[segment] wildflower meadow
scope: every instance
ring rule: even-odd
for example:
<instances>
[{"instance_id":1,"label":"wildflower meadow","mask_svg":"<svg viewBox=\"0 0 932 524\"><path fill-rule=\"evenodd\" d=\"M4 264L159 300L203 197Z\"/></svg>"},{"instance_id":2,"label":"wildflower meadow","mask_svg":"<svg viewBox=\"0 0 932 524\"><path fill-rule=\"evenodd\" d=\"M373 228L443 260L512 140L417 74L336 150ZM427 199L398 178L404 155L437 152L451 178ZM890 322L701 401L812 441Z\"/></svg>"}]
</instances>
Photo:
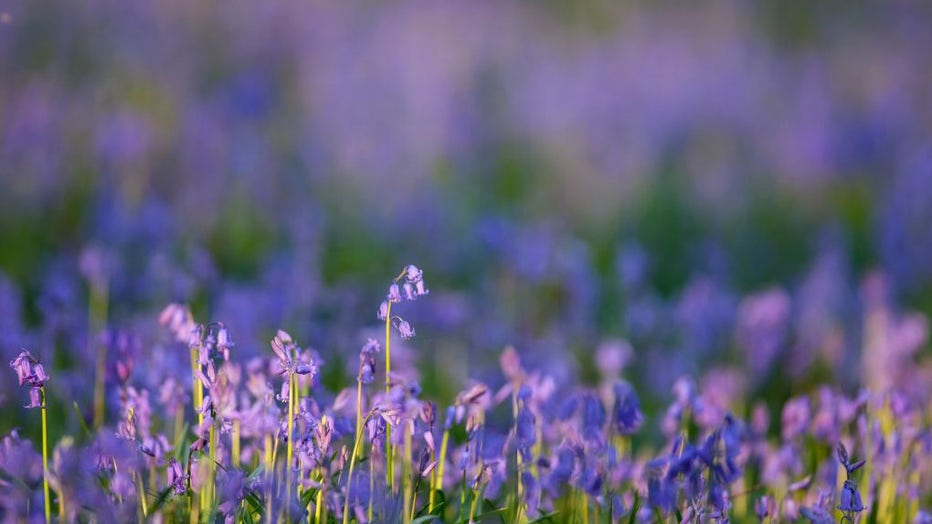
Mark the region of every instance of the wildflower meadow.
<instances>
[{"instance_id":1,"label":"wildflower meadow","mask_svg":"<svg viewBox=\"0 0 932 524\"><path fill-rule=\"evenodd\" d=\"M0 3L0 363L0 522L609 524L622 523L932 523L932 106L931 9L910 1L871 5L731 1L709 6L554 2L409 2L143 3L50 1Z\"/></svg>"}]
</instances>

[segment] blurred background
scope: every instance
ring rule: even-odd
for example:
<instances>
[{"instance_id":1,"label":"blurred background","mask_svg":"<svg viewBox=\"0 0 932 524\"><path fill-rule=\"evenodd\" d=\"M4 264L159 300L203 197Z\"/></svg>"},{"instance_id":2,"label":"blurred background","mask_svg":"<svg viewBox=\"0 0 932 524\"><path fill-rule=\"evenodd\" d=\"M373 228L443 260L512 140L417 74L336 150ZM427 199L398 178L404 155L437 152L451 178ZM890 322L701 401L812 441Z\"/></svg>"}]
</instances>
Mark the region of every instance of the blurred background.
<instances>
[{"instance_id":1,"label":"blurred background","mask_svg":"<svg viewBox=\"0 0 932 524\"><path fill-rule=\"evenodd\" d=\"M359 345L379 328L375 315L389 280L408 262L423 268L431 294L402 311L419 333L400 354L419 375L429 397L448 401L471 377L495 382L501 348L513 343L528 366L553 374L561 387L594 383L605 366L625 365L651 411L670 400L672 383L683 374L774 405L820 381L854 392L860 385L923 384L930 374L926 315L932 311L932 118L932 6L917 1L855 6L842 2L732 1L700 6L553 2L230 2L217 9L202 2L45 1L3 0L0 7L0 349L8 362L23 345L52 367L52 394L89 407L95 346L111 343L110 358L133 358L149 369L186 365L187 350L177 350L155 320L168 302L189 303L199 321L222 320L231 330L239 358L270 354L267 341L278 327L317 350L324 363L320 395L333 394L354 379ZM0 383L1 431L25 424L24 399L10 372ZM160 375L136 368L136 381L154 386Z\"/></svg>"}]
</instances>

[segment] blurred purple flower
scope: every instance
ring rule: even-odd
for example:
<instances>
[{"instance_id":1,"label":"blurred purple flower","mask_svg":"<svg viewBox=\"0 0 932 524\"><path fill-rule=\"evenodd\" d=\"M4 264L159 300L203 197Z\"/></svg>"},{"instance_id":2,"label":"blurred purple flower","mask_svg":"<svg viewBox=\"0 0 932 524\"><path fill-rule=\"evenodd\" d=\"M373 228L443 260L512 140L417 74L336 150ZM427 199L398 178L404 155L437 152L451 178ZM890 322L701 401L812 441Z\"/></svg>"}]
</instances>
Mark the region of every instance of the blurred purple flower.
<instances>
[{"instance_id":1,"label":"blurred purple flower","mask_svg":"<svg viewBox=\"0 0 932 524\"><path fill-rule=\"evenodd\" d=\"M616 381L613 388L614 389L615 403L613 410L612 422L616 430L623 435L629 435L637 431L640 427L643 421L643 415L640 410L640 404L636 393L631 385L623 381Z\"/></svg>"}]
</instances>

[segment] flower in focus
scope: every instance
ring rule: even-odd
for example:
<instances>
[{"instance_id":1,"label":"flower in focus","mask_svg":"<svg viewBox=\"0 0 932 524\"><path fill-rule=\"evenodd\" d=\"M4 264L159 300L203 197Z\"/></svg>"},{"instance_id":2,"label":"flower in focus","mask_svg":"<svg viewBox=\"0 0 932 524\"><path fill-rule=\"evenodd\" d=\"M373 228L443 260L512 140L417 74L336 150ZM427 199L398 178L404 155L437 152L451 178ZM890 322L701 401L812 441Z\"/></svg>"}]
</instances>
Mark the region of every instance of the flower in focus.
<instances>
[{"instance_id":1,"label":"flower in focus","mask_svg":"<svg viewBox=\"0 0 932 524\"><path fill-rule=\"evenodd\" d=\"M30 387L30 403L24 406L28 408L44 407L44 396L41 390L49 379L42 365L32 356L28 350L23 349L15 359L10 362L11 367L17 375L18 380L20 385L26 385Z\"/></svg>"}]
</instances>

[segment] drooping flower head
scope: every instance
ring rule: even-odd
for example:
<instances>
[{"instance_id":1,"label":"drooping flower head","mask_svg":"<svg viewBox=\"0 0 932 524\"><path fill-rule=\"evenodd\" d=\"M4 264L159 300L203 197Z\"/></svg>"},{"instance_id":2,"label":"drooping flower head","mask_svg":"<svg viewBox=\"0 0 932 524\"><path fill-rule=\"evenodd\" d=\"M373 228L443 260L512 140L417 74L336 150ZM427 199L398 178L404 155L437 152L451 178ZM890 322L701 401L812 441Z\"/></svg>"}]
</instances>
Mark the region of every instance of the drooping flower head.
<instances>
[{"instance_id":1,"label":"drooping flower head","mask_svg":"<svg viewBox=\"0 0 932 524\"><path fill-rule=\"evenodd\" d=\"M278 360L281 370L280 374L292 373L301 375L316 374L317 369L312 360L309 362L303 357L300 349L289 334L283 330L279 330L271 342L271 346Z\"/></svg>"},{"instance_id":2,"label":"drooping flower head","mask_svg":"<svg viewBox=\"0 0 932 524\"><path fill-rule=\"evenodd\" d=\"M415 265L407 265L390 283L385 300L379 305L378 320L388 320L392 304L408 301L415 301L418 297L430 294L425 284L422 270ZM393 324L403 339L411 339L415 334L415 330L407 321L397 315L391 318Z\"/></svg>"},{"instance_id":3,"label":"drooping flower head","mask_svg":"<svg viewBox=\"0 0 932 524\"><path fill-rule=\"evenodd\" d=\"M17 375L18 381L20 385L26 385L30 387L30 403L24 406L28 408L43 407L44 401L42 389L49 379L41 363L32 356L28 350L22 349L18 356L9 363L11 367Z\"/></svg>"},{"instance_id":4,"label":"drooping flower head","mask_svg":"<svg viewBox=\"0 0 932 524\"><path fill-rule=\"evenodd\" d=\"M364 384L370 384L374 381L375 367L375 358L374 354L380 351L380 344L374 339L370 337L360 350L358 379Z\"/></svg>"},{"instance_id":5,"label":"drooping flower head","mask_svg":"<svg viewBox=\"0 0 932 524\"><path fill-rule=\"evenodd\" d=\"M643 415L640 410L640 405L639 400L633 388L629 383L623 381L619 381L614 384L615 404L613 411L612 423L617 431L621 434L628 435L637 431L640 427L643 421Z\"/></svg>"}]
</instances>

